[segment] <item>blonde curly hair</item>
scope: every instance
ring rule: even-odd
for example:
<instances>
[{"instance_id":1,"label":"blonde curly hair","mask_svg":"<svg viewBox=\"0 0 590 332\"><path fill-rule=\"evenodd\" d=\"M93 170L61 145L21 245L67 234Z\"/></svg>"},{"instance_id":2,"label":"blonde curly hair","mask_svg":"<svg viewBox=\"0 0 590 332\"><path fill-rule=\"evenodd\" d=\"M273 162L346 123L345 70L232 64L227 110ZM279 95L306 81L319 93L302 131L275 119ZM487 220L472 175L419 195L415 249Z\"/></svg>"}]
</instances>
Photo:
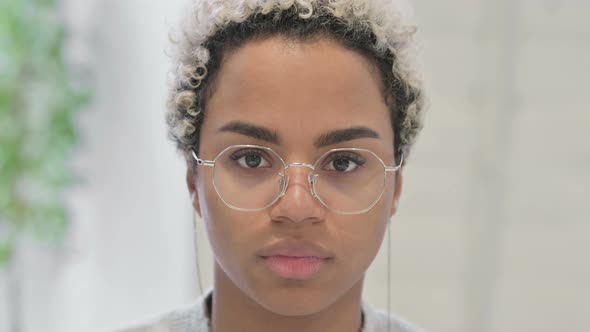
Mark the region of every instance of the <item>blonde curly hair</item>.
<instances>
[{"instance_id":1,"label":"blonde curly hair","mask_svg":"<svg viewBox=\"0 0 590 332\"><path fill-rule=\"evenodd\" d=\"M206 114L206 101L213 94L215 78L225 54L236 50L249 41L277 36L292 40L305 41L320 37L332 38L344 46L363 54L380 70L383 82L383 94L390 109L396 154L403 153L406 160L417 135L422 127L422 115L425 102L420 75L417 69L414 42L415 26L408 24L393 0L195 0L176 35L171 34L173 64L166 118L169 128L169 136L177 145L177 149L185 154L186 161L192 161L191 149L198 153L200 129Z\"/></svg>"}]
</instances>

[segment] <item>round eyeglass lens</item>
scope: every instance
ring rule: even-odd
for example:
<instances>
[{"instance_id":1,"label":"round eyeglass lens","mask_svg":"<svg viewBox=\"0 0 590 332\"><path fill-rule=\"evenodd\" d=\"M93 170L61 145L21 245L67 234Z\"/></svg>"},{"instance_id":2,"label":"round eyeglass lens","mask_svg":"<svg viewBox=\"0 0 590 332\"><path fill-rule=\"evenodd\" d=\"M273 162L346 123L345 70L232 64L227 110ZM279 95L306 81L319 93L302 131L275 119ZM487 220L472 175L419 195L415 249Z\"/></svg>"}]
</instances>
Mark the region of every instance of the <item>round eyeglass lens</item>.
<instances>
[{"instance_id":1,"label":"round eyeglass lens","mask_svg":"<svg viewBox=\"0 0 590 332\"><path fill-rule=\"evenodd\" d=\"M319 159L314 167L317 175L314 186L316 195L326 207L337 212L346 213L353 213L365 210L373 206L382 195L385 185L385 178L386 174L383 162L372 151L361 149L339 149L328 153Z\"/></svg>"},{"instance_id":2,"label":"round eyeglass lens","mask_svg":"<svg viewBox=\"0 0 590 332\"><path fill-rule=\"evenodd\" d=\"M284 169L284 164L279 156L269 148L244 145L230 147L221 152L216 158L213 176L213 183L221 199L229 206L244 210L258 210L266 208L275 201L280 195Z\"/></svg>"}]
</instances>

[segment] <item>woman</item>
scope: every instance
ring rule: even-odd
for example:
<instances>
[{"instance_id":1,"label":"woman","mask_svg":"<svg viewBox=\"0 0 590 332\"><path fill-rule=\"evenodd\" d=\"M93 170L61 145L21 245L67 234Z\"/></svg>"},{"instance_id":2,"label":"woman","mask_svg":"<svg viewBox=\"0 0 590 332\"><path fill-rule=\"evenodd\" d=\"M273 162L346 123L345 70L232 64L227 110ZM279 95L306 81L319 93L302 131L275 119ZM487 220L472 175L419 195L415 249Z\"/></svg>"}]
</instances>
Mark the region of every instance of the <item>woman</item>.
<instances>
[{"instance_id":1,"label":"woman","mask_svg":"<svg viewBox=\"0 0 590 332\"><path fill-rule=\"evenodd\" d=\"M397 210L403 183L403 167L421 125L423 95L411 52L414 29L406 25L390 1L348 0L270 1L198 0L188 14L179 37L175 39L173 81L167 118L171 136L188 161L186 179L193 207L205 224L214 256L214 289L195 305L169 313L130 331L416 331L409 324L394 316L375 310L361 300L365 272L377 254L390 220Z\"/></svg>"}]
</instances>

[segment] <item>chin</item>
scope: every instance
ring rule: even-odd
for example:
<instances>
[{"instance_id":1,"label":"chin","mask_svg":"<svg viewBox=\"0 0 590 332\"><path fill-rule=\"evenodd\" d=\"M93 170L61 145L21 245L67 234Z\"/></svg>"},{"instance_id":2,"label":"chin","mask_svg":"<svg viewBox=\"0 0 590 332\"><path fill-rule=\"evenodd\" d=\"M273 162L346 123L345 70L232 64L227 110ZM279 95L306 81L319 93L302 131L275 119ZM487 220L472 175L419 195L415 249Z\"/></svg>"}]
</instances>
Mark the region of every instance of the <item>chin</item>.
<instances>
[{"instance_id":1,"label":"chin","mask_svg":"<svg viewBox=\"0 0 590 332\"><path fill-rule=\"evenodd\" d=\"M307 289L304 287L288 287L278 290L266 290L255 298L258 304L268 311L277 315L294 317L312 315L320 312L331 305L336 300L336 296L331 296L315 289Z\"/></svg>"},{"instance_id":2,"label":"chin","mask_svg":"<svg viewBox=\"0 0 590 332\"><path fill-rule=\"evenodd\" d=\"M344 280L340 280L331 276L326 279L301 281L285 279L272 282L268 280L262 283L256 283L250 290L250 297L262 307L268 311L277 315L294 317L299 316L307 316L316 314L329 308L338 302L355 300L362 290L363 278L361 274L360 279L353 278Z\"/></svg>"}]
</instances>

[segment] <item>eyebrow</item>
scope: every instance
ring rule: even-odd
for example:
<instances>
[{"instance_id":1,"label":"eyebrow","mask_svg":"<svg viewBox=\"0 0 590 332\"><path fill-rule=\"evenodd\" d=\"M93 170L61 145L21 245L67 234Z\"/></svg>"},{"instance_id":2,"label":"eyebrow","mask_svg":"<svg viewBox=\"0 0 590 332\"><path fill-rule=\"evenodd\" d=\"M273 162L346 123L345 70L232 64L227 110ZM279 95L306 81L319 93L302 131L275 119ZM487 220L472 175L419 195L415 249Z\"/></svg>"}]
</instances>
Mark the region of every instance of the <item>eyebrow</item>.
<instances>
[{"instance_id":1,"label":"eyebrow","mask_svg":"<svg viewBox=\"0 0 590 332\"><path fill-rule=\"evenodd\" d=\"M231 121L220 128L217 132L231 132L236 133L274 144L278 145L280 144L280 140L276 132L267 128L255 125L240 121Z\"/></svg>"},{"instance_id":2,"label":"eyebrow","mask_svg":"<svg viewBox=\"0 0 590 332\"><path fill-rule=\"evenodd\" d=\"M379 139L380 135L374 130L367 127L361 126L357 126L349 128L334 130L323 134L315 141L314 145L318 148L336 144L352 140L363 138L372 138Z\"/></svg>"},{"instance_id":3,"label":"eyebrow","mask_svg":"<svg viewBox=\"0 0 590 332\"><path fill-rule=\"evenodd\" d=\"M321 135L315 140L314 145L317 148L333 145L344 142L362 138L372 138L379 139L380 135L375 130L362 126L355 126L355 127L333 130L325 133ZM231 132L236 133L273 144L280 145L281 141L276 131L260 126L240 121L231 121L220 128L217 132Z\"/></svg>"}]
</instances>

